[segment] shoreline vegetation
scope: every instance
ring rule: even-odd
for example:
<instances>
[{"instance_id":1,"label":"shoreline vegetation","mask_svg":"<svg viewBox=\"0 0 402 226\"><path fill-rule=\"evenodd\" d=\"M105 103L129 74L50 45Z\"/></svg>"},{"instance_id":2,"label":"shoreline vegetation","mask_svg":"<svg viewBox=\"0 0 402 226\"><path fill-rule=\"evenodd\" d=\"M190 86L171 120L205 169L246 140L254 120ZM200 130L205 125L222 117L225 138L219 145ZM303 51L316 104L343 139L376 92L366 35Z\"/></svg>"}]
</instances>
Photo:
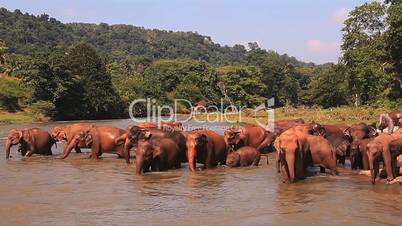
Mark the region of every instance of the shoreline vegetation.
<instances>
[{"instance_id":1,"label":"shoreline vegetation","mask_svg":"<svg viewBox=\"0 0 402 226\"><path fill-rule=\"evenodd\" d=\"M297 118L324 123L338 123L375 122L380 114L400 109L402 105L402 50L402 3L398 1L386 1L382 3L375 1L361 4L350 11L342 29L341 55L337 63L318 64L301 61L287 54L279 54L273 50L261 48L257 42L251 42L246 46L240 44L228 46L213 42L211 37L192 32L182 32L147 29L130 25L119 25L75 23L63 23L46 14L34 15L17 10L11 11L0 7L0 99L0 124L8 123L49 121L98 120L128 117L128 110L132 101L147 97L154 106L172 106L176 100L186 100L193 106L216 106L224 108L228 106L256 107L273 99L276 108L276 120ZM254 117L244 115L238 123L256 123L256 119L263 121L266 116L264 112L260 112ZM148 112L149 104L139 103L135 111L139 116ZM189 113L190 106L179 104L178 113ZM197 118L206 117L198 114Z\"/></svg>"},{"instance_id":2,"label":"shoreline vegetation","mask_svg":"<svg viewBox=\"0 0 402 226\"><path fill-rule=\"evenodd\" d=\"M380 108L368 106L354 107L344 106L346 107L338 107L325 109L321 108L307 107L283 107L274 109L275 115L275 121L282 120L298 119L299 118L304 119L306 123L314 121L323 124L330 124L345 123L349 125L361 122L364 122L368 124L376 123L380 114L385 112L389 112L395 110L402 110L398 109L385 107ZM258 122L265 124L267 123L267 112L261 111L251 115L244 112L241 113L241 119L235 124L245 125L246 124L258 124ZM205 114L198 114L193 117L199 120L204 120L208 117L212 120L216 118L216 113L215 116L211 113L210 117ZM240 118L236 113L232 115L227 115L227 118L231 121L237 121L236 118ZM222 115L218 116L222 118Z\"/></svg>"},{"instance_id":3,"label":"shoreline vegetation","mask_svg":"<svg viewBox=\"0 0 402 226\"><path fill-rule=\"evenodd\" d=\"M325 109L316 107L282 107L274 109L275 115L275 121L301 118L308 122L314 121L324 124L328 124L345 123L350 125L355 123L364 122L368 124L372 124L378 121L378 118L381 113L402 110L393 108L382 107L382 108L368 106L354 107L344 106L346 107L338 107ZM0 110L0 125L27 123L37 123L58 122L36 114L29 110L12 113ZM234 113L225 115L226 117L231 123L243 125L246 124L257 124L257 121L266 124L267 122L267 112L263 111L257 112L254 116L254 114L247 113L247 111L241 113L241 117ZM211 112L207 114L205 113L194 114L191 119L200 120L216 120L217 117L225 119L223 114L218 112ZM237 120L238 117L241 120Z\"/></svg>"}]
</instances>

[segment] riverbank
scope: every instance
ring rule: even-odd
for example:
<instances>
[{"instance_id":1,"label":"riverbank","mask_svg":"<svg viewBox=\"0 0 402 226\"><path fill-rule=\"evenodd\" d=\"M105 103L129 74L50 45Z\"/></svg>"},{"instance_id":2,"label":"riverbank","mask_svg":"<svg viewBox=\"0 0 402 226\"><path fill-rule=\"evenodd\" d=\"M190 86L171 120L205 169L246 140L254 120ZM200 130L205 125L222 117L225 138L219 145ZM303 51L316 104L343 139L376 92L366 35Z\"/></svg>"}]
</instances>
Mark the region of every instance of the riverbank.
<instances>
[{"instance_id":1,"label":"riverbank","mask_svg":"<svg viewBox=\"0 0 402 226\"><path fill-rule=\"evenodd\" d=\"M341 123L352 124L362 122L369 124L377 122L380 114L383 113L398 110L384 107L380 108L367 106L361 107L341 107L324 109L320 108L295 107L283 107L274 109L275 121L301 118L308 122L314 121L324 124L332 124ZM267 124L268 121L267 112L263 111L255 113L246 110L240 114L225 114L227 115L213 113L205 114L198 114L194 116L195 119L200 120L215 120L217 117L221 120L228 120L233 123L246 124Z\"/></svg>"},{"instance_id":2,"label":"riverbank","mask_svg":"<svg viewBox=\"0 0 402 226\"><path fill-rule=\"evenodd\" d=\"M0 125L12 124L25 123L40 122L34 115L33 113L29 112L25 112L23 111L12 113L5 111L0 110Z\"/></svg>"},{"instance_id":3,"label":"riverbank","mask_svg":"<svg viewBox=\"0 0 402 226\"><path fill-rule=\"evenodd\" d=\"M283 107L274 109L275 120L282 120L302 118L307 122L316 121L325 124L345 123L350 124L361 122L364 122L370 124L377 122L378 118L381 113L399 110L401 111L402 109L378 108L365 106L363 107L343 107L323 109L321 108L312 108L300 107L296 108L290 107ZM200 121L205 120L214 121L217 117L222 121L226 121L227 118L229 122L243 124L258 124L258 122L265 124L268 122L267 113L263 111L255 113L255 114L247 110L239 115L237 114L227 114L225 115L218 113L201 114L193 115L193 118ZM13 113L0 110L0 125L10 124L27 123L50 121L42 117L38 117L33 113L29 111L24 111Z\"/></svg>"}]
</instances>

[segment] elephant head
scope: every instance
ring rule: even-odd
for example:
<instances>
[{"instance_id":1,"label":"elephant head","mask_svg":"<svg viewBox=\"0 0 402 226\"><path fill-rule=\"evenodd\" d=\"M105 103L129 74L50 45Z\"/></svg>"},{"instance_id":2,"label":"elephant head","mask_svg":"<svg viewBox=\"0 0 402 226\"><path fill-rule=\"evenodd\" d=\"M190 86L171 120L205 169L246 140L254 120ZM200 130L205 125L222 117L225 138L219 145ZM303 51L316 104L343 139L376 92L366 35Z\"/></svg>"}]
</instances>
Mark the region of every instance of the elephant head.
<instances>
[{"instance_id":1,"label":"elephant head","mask_svg":"<svg viewBox=\"0 0 402 226\"><path fill-rule=\"evenodd\" d=\"M325 128L320 124L318 123L312 122L310 131L309 132L310 134L324 137L325 138L327 136Z\"/></svg>"},{"instance_id":2,"label":"elephant head","mask_svg":"<svg viewBox=\"0 0 402 226\"><path fill-rule=\"evenodd\" d=\"M23 138L23 136L22 131L15 129L11 129L9 132L6 142L6 158L8 159L10 154L10 150L11 146L19 144Z\"/></svg>"},{"instance_id":3,"label":"elephant head","mask_svg":"<svg viewBox=\"0 0 402 226\"><path fill-rule=\"evenodd\" d=\"M395 125L394 124L394 120L388 115L390 114L385 113L383 114L381 114L379 120L377 124L377 129L381 131L383 131L383 129L388 128L388 133L392 133Z\"/></svg>"},{"instance_id":4,"label":"elephant head","mask_svg":"<svg viewBox=\"0 0 402 226\"><path fill-rule=\"evenodd\" d=\"M226 130L225 129L224 136L224 140L226 144L228 150L234 150L237 145L239 144L242 139L244 135L241 135L241 130L234 128L230 128Z\"/></svg>"},{"instance_id":5,"label":"elephant head","mask_svg":"<svg viewBox=\"0 0 402 226\"><path fill-rule=\"evenodd\" d=\"M64 140L67 140L67 135L65 130L61 127L54 127L52 131L51 130L51 135L53 139L57 142Z\"/></svg>"},{"instance_id":6,"label":"elephant head","mask_svg":"<svg viewBox=\"0 0 402 226\"><path fill-rule=\"evenodd\" d=\"M154 158L159 154L160 150L160 148L152 144L151 144L150 140L152 136L153 135L149 132L145 132L138 142L138 146L136 150L135 149L136 157L136 173L139 174L149 171L149 167L150 167Z\"/></svg>"},{"instance_id":7,"label":"elephant head","mask_svg":"<svg viewBox=\"0 0 402 226\"><path fill-rule=\"evenodd\" d=\"M375 181L377 176L379 172L379 163L381 159L382 155L383 147L382 143L378 142L370 142L367 146L367 155L369 163L370 170L371 176L371 180L372 184L375 184Z\"/></svg>"},{"instance_id":8,"label":"elephant head","mask_svg":"<svg viewBox=\"0 0 402 226\"><path fill-rule=\"evenodd\" d=\"M35 143L34 138L31 134L30 129L25 129L19 130L15 129L11 129L7 138L6 145L6 158L8 159L10 154L10 150L11 146L18 144L20 144L20 148L17 150L21 152L22 156L26 156L30 154L32 154L34 148L33 144Z\"/></svg>"},{"instance_id":9,"label":"elephant head","mask_svg":"<svg viewBox=\"0 0 402 226\"><path fill-rule=\"evenodd\" d=\"M361 140L367 138L373 137L377 135L377 132L375 128L371 126L369 126L364 123L358 123L360 124L356 124L344 130L344 135L348 137L351 141L357 140Z\"/></svg>"},{"instance_id":10,"label":"elephant head","mask_svg":"<svg viewBox=\"0 0 402 226\"><path fill-rule=\"evenodd\" d=\"M127 133L123 134L119 137L115 139L115 143L118 144L124 140L124 153L126 160L127 163L130 163L130 150L131 148L136 146L138 143L140 139L144 138L145 133L150 131L148 129L144 129L137 126L131 125L127 127Z\"/></svg>"},{"instance_id":11,"label":"elephant head","mask_svg":"<svg viewBox=\"0 0 402 226\"><path fill-rule=\"evenodd\" d=\"M356 140L352 142L350 146L350 152L349 157L351 164L351 168L353 169L357 169L358 165L358 161L360 150L360 140Z\"/></svg>"},{"instance_id":12,"label":"elephant head","mask_svg":"<svg viewBox=\"0 0 402 226\"><path fill-rule=\"evenodd\" d=\"M231 167L235 167L240 166L240 156L237 152L233 151L231 152L227 155L226 162L226 164Z\"/></svg>"},{"instance_id":13,"label":"elephant head","mask_svg":"<svg viewBox=\"0 0 402 226\"><path fill-rule=\"evenodd\" d=\"M204 134L196 132L190 132L187 136L186 144L187 146L187 155L189 168L191 171L195 171L196 167L197 158L202 156L198 156L200 155L206 155L206 154L208 150L208 144L209 144L207 136Z\"/></svg>"},{"instance_id":14,"label":"elephant head","mask_svg":"<svg viewBox=\"0 0 402 226\"><path fill-rule=\"evenodd\" d=\"M75 135L65 148L63 155L61 158L62 159L66 158L70 154L72 149L76 147L79 143L83 142L85 143L87 147L91 147L93 141L93 137L89 132L91 131L87 130L85 131L81 131Z\"/></svg>"}]
</instances>

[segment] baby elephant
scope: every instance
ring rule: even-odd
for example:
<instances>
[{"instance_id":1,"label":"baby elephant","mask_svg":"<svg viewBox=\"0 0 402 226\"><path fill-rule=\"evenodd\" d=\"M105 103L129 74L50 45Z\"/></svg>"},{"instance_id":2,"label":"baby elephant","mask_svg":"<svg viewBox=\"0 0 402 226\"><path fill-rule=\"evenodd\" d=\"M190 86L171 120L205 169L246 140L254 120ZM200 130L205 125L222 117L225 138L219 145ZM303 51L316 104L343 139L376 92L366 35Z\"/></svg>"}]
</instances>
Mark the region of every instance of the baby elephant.
<instances>
[{"instance_id":1,"label":"baby elephant","mask_svg":"<svg viewBox=\"0 0 402 226\"><path fill-rule=\"evenodd\" d=\"M261 156L260 152L255 148L250 146L245 146L235 151L230 152L227 156L226 163L226 164L231 167L243 167L252 165L254 166L258 166Z\"/></svg>"}]
</instances>

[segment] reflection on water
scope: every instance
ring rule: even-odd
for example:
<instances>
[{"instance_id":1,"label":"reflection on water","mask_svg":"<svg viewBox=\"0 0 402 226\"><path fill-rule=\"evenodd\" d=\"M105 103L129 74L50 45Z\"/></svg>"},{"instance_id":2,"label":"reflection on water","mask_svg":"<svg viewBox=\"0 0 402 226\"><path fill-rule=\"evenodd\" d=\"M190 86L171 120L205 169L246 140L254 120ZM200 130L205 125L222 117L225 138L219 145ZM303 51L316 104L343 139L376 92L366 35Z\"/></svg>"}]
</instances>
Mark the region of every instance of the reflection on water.
<instances>
[{"instance_id":1,"label":"reflection on water","mask_svg":"<svg viewBox=\"0 0 402 226\"><path fill-rule=\"evenodd\" d=\"M134 166L125 164L124 160L118 159L113 155L105 155L101 160L95 161L87 159L88 153L71 154L65 161L46 156L35 156L28 159L22 158L12 150L13 159L5 161L4 142L0 142L0 213L1 225L200 225L369 225L399 225L402 221L402 191L401 186L371 185L368 179L348 170L341 170L341 176L315 176L292 185L282 184L281 179L276 173L274 164L267 165L263 158L260 167L242 168L229 168L222 166L216 169L190 173L184 164L182 169L165 172L148 174L141 176L135 175ZM102 121L101 124L110 124L124 128L128 122L124 120ZM0 137L4 137L9 129L17 126L2 126L0 130ZM48 129L61 123L34 125ZM61 153L63 145L59 145L54 153ZM221 125L217 124L214 129L223 132ZM274 156L270 155L270 162L273 163Z\"/></svg>"}]
</instances>

